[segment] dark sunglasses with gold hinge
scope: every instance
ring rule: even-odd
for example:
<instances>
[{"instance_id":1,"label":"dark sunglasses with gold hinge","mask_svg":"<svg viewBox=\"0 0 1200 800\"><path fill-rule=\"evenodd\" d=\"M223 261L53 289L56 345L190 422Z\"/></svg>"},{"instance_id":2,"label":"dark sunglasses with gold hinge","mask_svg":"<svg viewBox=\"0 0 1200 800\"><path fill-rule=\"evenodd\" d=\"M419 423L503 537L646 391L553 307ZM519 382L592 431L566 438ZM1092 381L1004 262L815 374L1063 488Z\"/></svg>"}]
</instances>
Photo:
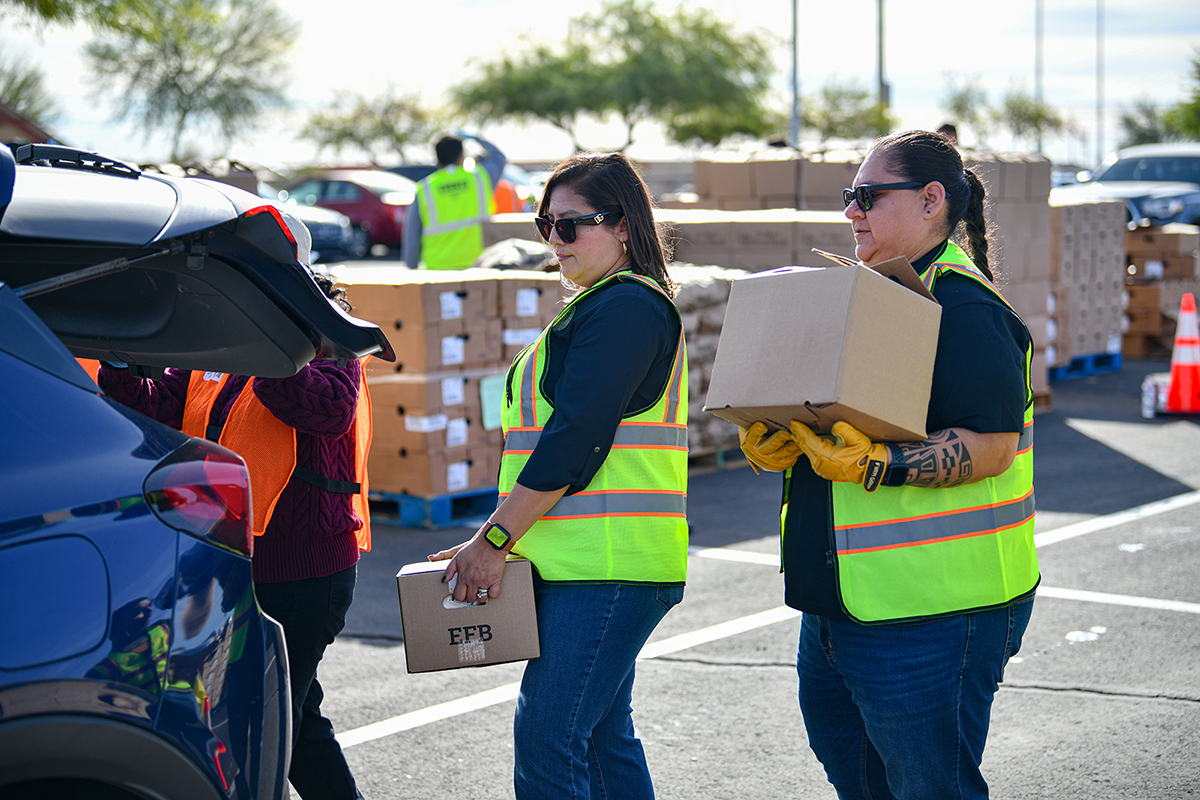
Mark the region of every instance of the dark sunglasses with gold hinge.
<instances>
[{"instance_id":1,"label":"dark sunglasses with gold hinge","mask_svg":"<svg viewBox=\"0 0 1200 800\"><path fill-rule=\"evenodd\" d=\"M619 220L624 213L620 211L605 211L590 215L571 218L563 218L556 220L552 220L547 217L535 217L534 222L542 238L548 242L555 229L564 243L574 243L577 235L576 226L580 225L591 226L599 226L607 221L611 224Z\"/></svg>"}]
</instances>

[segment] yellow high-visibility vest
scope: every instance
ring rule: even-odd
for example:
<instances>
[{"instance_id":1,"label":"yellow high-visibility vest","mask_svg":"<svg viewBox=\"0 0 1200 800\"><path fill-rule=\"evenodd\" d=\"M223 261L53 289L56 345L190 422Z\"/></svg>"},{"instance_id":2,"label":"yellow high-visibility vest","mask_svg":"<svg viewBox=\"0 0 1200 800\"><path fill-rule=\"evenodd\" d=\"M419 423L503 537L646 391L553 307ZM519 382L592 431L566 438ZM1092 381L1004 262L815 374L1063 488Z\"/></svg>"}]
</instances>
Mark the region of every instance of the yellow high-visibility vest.
<instances>
[{"instance_id":1,"label":"yellow high-visibility vest","mask_svg":"<svg viewBox=\"0 0 1200 800\"><path fill-rule=\"evenodd\" d=\"M654 407L620 420L610 453L585 490L561 498L513 547L513 552L531 560L545 580L635 583L682 583L686 579L688 528L686 519L688 386L686 349L681 322L680 335L668 382ZM666 296L654 280L627 271L617 273L576 296L534 342L519 354L507 374L501 422L505 437L499 480L500 498L509 495L555 407L540 389L547 361L548 331L575 311L574 306L592 293L619 282L636 281Z\"/></svg>"},{"instance_id":2,"label":"yellow high-visibility vest","mask_svg":"<svg viewBox=\"0 0 1200 800\"><path fill-rule=\"evenodd\" d=\"M1033 344L1029 344L1024 361L1025 395L1024 425L1013 464L1003 474L971 484L946 488L882 487L870 495L859 484L832 482L832 499L836 579L843 608L851 618L864 623L905 620L999 607L1032 591L1041 580L1034 546L1033 409L1030 375ZM974 279L1011 307L957 245L949 243L941 259L932 263L921 279L931 291L939 275L952 272ZM781 513L781 523L786 524L786 500Z\"/></svg>"},{"instance_id":3,"label":"yellow high-visibility vest","mask_svg":"<svg viewBox=\"0 0 1200 800\"><path fill-rule=\"evenodd\" d=\"M421 259L427 269L466 269L484 251L482 225L493 214L494 203L489 175L482 169L468 170L460 166L451 165L434 172L419 182L416 197L422 224Z\"/></svg>"}]
</instances>

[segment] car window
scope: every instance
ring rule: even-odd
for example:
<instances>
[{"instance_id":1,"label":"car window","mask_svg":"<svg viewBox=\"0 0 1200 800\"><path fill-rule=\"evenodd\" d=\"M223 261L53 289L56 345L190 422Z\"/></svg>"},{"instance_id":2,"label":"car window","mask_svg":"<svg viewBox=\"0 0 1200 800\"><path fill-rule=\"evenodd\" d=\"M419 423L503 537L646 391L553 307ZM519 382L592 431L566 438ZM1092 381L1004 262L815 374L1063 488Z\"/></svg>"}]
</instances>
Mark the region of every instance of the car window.
<instances>
[{"instance_id":1,"label":"car window","mask_svg":"<svg viewBox=\"0 0 1200 800\"><path fill-rule=\"evenodd\" d=\"M1174 157L1146 157L1119 160L1095 179L1102 181L1167 181L1200 183L1200 158Z\"/></svg>"},{"instance_id":2,"label":"car window","mask_svg":"<svg viewBox=\"0 0 1200 800\"><path fill-rule=\"evenodd\" d=\"M354 184L342 181L335 181L328 184L324 199L329 202L355 202L359 200L361 196L361 189Z\"/></svg>"},{"instance_id":3,"label":"car window","mask_svg":"<svg viewBox=\"0 0 1200 800\"><path fill-rule=\"evenodd\" d=\"M315 205L321 198L323 186L322 182L318 181L307 181L296 186L288 191L288 197L299 203L307 205Z\"/></svg>"}]
</instances>

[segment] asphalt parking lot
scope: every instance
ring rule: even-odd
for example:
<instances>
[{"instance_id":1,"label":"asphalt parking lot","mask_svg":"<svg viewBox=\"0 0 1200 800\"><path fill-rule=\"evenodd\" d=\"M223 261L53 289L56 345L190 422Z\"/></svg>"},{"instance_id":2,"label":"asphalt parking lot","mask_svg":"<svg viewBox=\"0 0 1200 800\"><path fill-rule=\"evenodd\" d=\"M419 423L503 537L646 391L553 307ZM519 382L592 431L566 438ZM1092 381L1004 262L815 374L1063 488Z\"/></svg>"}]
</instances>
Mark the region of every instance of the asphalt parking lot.
<instances>
[{"instance_id":1,"label":"asphalt parking lot","mask_svg":"<svg viewBox=\"0 0 1200 800\"><path fill-rule=\"evenodd\" d=\"M995 798L1171 800L1200 794L1200 546L1200 417L1141 418L1139 386L1146 373L1166 371L1166 362L1126 362L1121 371L1053 384L1053 408L1035 419L1035 478L1042 585L1028 632L997 696L984 768ZM799 617L783 606L777 542L779 476L757 476L731 459L728 469L692 477L689 494L693 552L686 598L662 623L638 664L635 717L660 798L830 799L835 796L808 747L796 700L794 659ZM394 576L399 567L471 535L472 527L427 531L376 525L374 549L360 563L358 590L344 633L328 652L321 670L327 709L366 798L511 798L511 723L521 664L411 675L406 672Z\"/></svg>"}]
</instances>

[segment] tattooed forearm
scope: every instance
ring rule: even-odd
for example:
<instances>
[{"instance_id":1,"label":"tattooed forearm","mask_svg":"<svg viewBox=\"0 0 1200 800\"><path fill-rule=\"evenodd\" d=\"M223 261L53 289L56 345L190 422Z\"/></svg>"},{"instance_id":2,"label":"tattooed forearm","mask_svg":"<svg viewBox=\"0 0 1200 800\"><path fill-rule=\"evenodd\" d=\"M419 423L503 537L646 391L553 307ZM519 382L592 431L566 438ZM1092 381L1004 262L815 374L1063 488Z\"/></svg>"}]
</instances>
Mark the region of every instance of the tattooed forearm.
<instances>
[{"instance_id":1,"label":"tattooed forearm","mask_svg":"<svg viewBox=\"0 0 1200 800\"><path fill-rule=\"evenodd\" d=\"M907 443L899 445L910 468L907 485L929 488L958 486L970 481L973 473L972 458L965 441L951 429L936 432L926 441L918 443Z\"/></svg>"}]
</instances>

